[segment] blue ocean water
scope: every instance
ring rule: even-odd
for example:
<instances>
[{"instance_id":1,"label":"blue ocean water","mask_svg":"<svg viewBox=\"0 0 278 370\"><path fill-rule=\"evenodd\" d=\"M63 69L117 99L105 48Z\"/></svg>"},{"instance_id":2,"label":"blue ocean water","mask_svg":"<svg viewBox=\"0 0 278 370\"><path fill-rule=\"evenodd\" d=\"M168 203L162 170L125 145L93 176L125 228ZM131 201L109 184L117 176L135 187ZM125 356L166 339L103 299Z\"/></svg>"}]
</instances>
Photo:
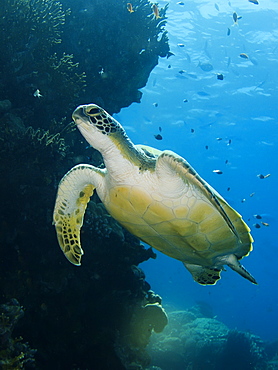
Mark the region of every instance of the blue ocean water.
<instances>
[{"instance_id":1,"label":"blue ocean water","mask_svg":"<svg viewBox=\"0 0 278 370\"><path fill-rule=\"evenodd\" d=\"M174 309L186 309L200 301L208 303L217 317L232 329L250 331L266 340L278 340L278 306L277 287L278 273L277 269L278 249L276 238L277 222L277 198L275 185L277 176L278 102L277 84L278 80L278 4L276 0L261 0L259 4L241 0L212 2L193 0L180 4L175 1L169 3L167 28L169 35L171 51L175 54L168 59L160 59L159 65L151 73L147 86L143 90L142 102L124 109L115 116L123 125L133 142L152 146L161 150L169 148L187 159L202 177L210 184L240 213L248 224L255 240L254 249L242 262L258 282L257 287L227 268L222 274L222 279L214 286L201 286L194 282L181 263L157 252L157 259L145 262L141 266L154 291L162 296L164 306ZM236 25L232 17L235 11L240 19ZM158 141L154 136L160 132L163 139ZM271 176L263 179L259 178L259 174ZM159 5L164 6L168 1L161 1ZM220 170L223 174L216 174L213 170ZM239 57L243 52L248 58ZM219 79L217 75L223 75L223 80ZM254 218L258 213L262 219Z\"/></svg>"}]
</instances>

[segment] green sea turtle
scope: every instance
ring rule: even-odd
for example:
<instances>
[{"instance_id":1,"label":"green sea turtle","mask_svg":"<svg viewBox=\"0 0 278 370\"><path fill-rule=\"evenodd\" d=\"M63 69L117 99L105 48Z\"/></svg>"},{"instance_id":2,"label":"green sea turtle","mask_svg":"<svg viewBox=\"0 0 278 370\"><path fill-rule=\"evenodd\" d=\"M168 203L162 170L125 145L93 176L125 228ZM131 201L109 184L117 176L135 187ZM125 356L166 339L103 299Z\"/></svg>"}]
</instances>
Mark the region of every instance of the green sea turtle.
<instances>
[{"instance_id":1,"label":"green sea turtle","mask_svg":"<svg viewBox=\"0 0 278 370\"><path fill-rule=\"evenodd\" d=\"M101 169L87 164L76 165L64 176L59 185L53 217L60 247L69 261L79 266L83 252L80 242L80 233L87 204L95 190L109 213L125 228L140 239L161 252L182 262L192 275L195 281L202 285L215 284L220 278L220 273L225 264L256 285L255 280L238 261L248 255L252 248L253 239L249 232L250 230L241 217L214 189L201 178L185 159L170 151L161 151L145 146L133 144L120 124L104 110L95 104L81 105L73 112L73 120L88 143L102 154L105 168Z\"/></svg>"}]
</instances>

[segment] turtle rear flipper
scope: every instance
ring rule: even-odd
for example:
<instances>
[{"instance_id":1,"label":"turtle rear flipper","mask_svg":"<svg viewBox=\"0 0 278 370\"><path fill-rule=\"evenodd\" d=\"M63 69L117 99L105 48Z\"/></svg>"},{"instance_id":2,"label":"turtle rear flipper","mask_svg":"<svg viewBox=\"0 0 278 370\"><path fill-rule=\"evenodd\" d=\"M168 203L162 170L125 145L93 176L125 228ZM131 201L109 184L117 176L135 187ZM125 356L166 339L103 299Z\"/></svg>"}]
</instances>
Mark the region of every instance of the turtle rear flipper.
<instances>
[{"instance_id":1,"label":"turtle rear flipper","mask_svg":"<svg viewBox=\"0 0 278 370\"><path fill-rule=\"evenodd\" d=\"M221 269L205 267L198 265L183 263L184 265L191 274L194 280L198 283L202 285L215 285L217 281L221 278L220 273L221 273Z\"/></svg>"},{"instance_id":2,"label":"turtle rear flipper","mask_svg":"<svg viewBox=\"0 0 278 370\"><path fill-rule=\"evenodd\" d=\"M64 176L59 185L53 216L53 222L55 226L60 247L68 260L75 265L79 266L81 263L81 257L83 254L80 241L80 230L83 224L83 220L87 205L97 185L100 181L101 175L101 170L91 165L85 165L81 164L74 167Z\"/></svg>"}]
</instances>

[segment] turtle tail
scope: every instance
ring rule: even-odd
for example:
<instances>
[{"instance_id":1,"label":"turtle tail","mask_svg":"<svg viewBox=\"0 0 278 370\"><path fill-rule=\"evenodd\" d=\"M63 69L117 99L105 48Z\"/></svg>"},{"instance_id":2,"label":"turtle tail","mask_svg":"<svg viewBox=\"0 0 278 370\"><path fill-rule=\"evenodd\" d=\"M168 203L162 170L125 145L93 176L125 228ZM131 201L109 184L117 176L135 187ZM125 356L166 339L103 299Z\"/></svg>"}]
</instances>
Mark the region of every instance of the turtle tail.
<instances>
[{"instance_id":1,"label":"turtle tail","mask_svg":"<svg viewBox=\"0 0 278 370\"><path fill-rule=\"evenodd\" d=\"M225 264L238 273L243 277L250 281L251 283L256 284L258 284L257 283L255 279L239 262L237 258L234 254L233 254L226 256L221 258L221 259Z\"/></svg>"}]
</instances>

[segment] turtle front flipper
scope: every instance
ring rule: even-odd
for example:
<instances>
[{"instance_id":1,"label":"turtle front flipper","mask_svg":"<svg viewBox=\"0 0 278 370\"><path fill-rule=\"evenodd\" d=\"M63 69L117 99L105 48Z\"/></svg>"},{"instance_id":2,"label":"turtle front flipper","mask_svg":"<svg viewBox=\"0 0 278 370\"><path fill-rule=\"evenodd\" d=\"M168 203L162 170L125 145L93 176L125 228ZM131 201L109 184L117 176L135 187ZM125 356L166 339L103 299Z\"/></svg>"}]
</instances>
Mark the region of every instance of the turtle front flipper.
<instances>
[{"instance_id":1,"label":"turtle front flipper","mask_svg":"<svg viewBox=\"0 0 278 370\"><path fill-rule=\"evenodd\" d=\"M205 267L198 265L183 263L184 265L191 274L194 280L201 285L215 285L217 281L221 278L220 274L222 270L220 269L215 268Z\"/></svg>"},{"instance_id":2,"label":"turtle front flipper","mask_svg":"<svg viewBox=\"0 0 278 370\"><path fill-rule=\"evenodd\" d=\"M104 174L103 170L102 170L90 165L85 165L81 164L74 167L63 177L59 185L53 216L53 220L56 230L59 244L67 259L72 263L79 266L81 263L81 257L83 254L80 241L80 230L82 226L85 212L88 203L94 191L98 186L103 178Z\"/></svg>"}]
</instances>

